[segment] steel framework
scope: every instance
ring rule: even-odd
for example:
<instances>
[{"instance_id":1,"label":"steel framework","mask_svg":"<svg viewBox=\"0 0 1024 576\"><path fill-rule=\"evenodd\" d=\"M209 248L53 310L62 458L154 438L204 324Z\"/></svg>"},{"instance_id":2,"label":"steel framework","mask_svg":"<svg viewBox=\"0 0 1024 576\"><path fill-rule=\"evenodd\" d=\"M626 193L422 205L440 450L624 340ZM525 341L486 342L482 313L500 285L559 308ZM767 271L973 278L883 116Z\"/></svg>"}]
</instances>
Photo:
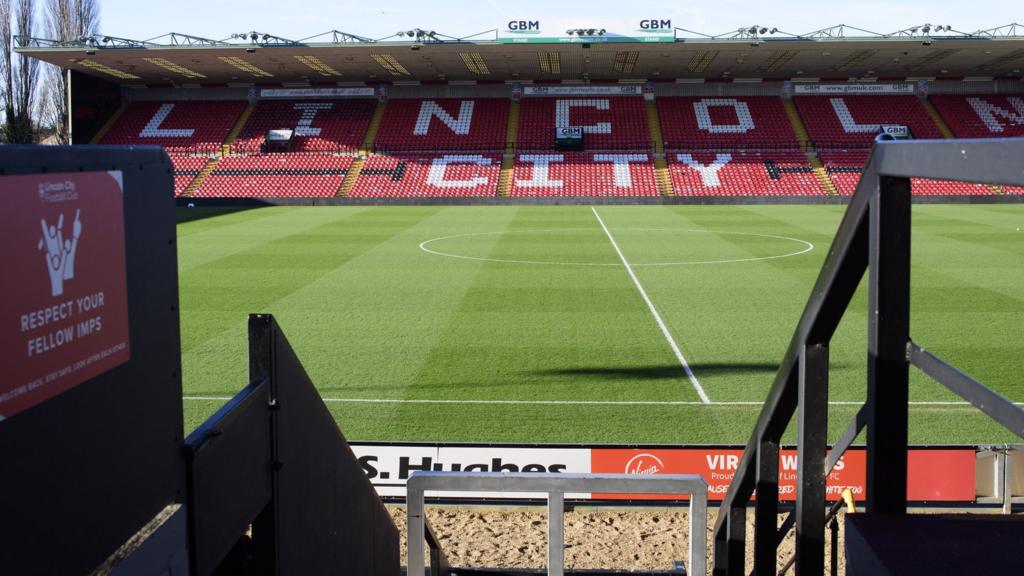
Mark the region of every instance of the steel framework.
<instances>
[{"instance_id":1,"label":"steel framework","mask_svg":"<svg viewBox=\"0 0 1024 576\"><path fill-rule=\"evenodd\" d=\"M777 547L784 533L777 528L780 439L796 413L797 417L798 467L796 508L782 529L796 525L795 563L799 574L820 574L824 571L825 484L828 474L862 430L867 429L867 512L902 515L906 513L909 369L912 364L1012 432L1024 439L1024 409L914 343L910 337L910 303L911 177L1024 186L1024 139L897 142L877 143L839 228L722 505L714 531L714 575L745 575L745 517L748 502L756 487L754 573L760 576L776 574ZM868 274L868 292L867 400L827 454L829 343L866 270Z\"/></svg>"}]
</instances>

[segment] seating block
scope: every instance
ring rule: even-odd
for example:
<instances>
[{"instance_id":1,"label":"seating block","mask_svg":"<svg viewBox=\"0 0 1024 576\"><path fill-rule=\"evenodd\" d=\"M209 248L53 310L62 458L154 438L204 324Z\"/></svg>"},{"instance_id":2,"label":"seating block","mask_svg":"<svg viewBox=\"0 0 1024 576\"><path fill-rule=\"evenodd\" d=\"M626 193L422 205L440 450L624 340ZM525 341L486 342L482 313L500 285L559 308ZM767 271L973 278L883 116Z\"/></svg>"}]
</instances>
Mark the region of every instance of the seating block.
<instances>
[{"instance_id":1,"label":"seating block","mask_svg":"<svg viewBox=\"0 0 1024 576\"><path fill-rule=\"evenodd\" d=\"M374 154L367 159L349 196L356 197L483 197L496 195L501 162L500 154L460 153L456 154L420 154L394 155Z\"/></svg>"},{"instance_id":2,"label":"seating block","mask_svg":"<svg viewBox=\"0 0 1024 576\"><path fill-rule=\"evenodd\" d=\"M659 196L652 159L648 153L633 151L606 152L605 153L581 152L563 153L559 152L523 153L517 155L510 196Z\"/></svg>"}]
</instances>

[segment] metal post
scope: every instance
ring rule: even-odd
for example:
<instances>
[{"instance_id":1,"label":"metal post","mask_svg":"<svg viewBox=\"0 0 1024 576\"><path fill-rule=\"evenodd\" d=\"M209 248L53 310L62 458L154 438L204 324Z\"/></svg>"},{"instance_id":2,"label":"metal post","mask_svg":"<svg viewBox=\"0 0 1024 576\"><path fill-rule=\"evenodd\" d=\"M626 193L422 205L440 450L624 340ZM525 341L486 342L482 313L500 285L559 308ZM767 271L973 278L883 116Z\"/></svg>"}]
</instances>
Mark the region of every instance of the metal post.
<instances>
[{"instance_id":1,"label":"metal post","mask_svg":"<svg viewBox=\"0 0 1024 576\"><path fill-rule=\"evenodd\" d=\"M765 440L760 443L757 454L757 462L755 514L754 573L758 576L776 576L777 556L776 536L778 528L778 519L779 443L774 440Z\"/></svg>"},{"instance_id":2,"label":"metal post","mask_svg":"<svg viewBox=\"0 0 1024 576\"><path fill-rule=\"evenodd\" d=\"M1006 446L1002 455L1002 461L1003 465L1002 474L1003 499L1002 512L1007 515L1012 513L1013 484L1012 479L1012 462L1013 454L1011 446Z\"/></svg>"},{"instance_id":3,"label":"metal post","mask_svg":"<svg viewBox=\"0 0 1024 576\"><path fill-rule=\"evenodd\" d=\"M564 493L553 491L548 493L548 576L564 576Z\"/></svg>"},{"instance_id":4,"label":"metal post","mask_svg":"<svg viewBox=\"0 0 1024 576\"><path fill-rule=\"evenodd\" d=\"M424 556L424 544L425 540L424 527L424 491L418 487L407 486L407 528L408 532L407 555L407 575L412 576L421 576L425 575Z\"/></svg>"},{"instance_id":5,"label":"metal post","mask_svg":"<svg viewBox=\"0 0 1024 576\"><path fill-rule=\"evenodd\" d=\"M726 519L719 529L715 530L712 554L713 566L712 572L713 576L727 576L729 572L728 560L729 556L727 535L729 530L728 525L728 507L720 507L719 511L719 515L725 515Z\"/></svg>"},{"instance_id":6,"label":"metal post","mask_svg":"<svg viewBox=\"0 0 1024 576\"><path fill-rule=\"evenodd\" d=\"M869 296L867 402L867 447L866 506L868 512L906 514L906 495L908 424L908 375L907 346L909 341L910 295L910 178L881 177L870 206L869 245Z\"/></svg>"},{"instance_id":7,"label":"metal post","mask_svg":"<svg viewBox=\"0 0 1024 576\"><path fill-rule=\"evenodd\" d=\"M707 508L707 490L693 492L690 497L689 504L689 515L691 530L689 537L688 564L687 569L688 573L693 575L706 576L707 572L707 560L706 556L707 548L706 536Z\"/></svg>"},{"instance_id":8,"label":"metal post","mask_svg":"<svg viewBox=\"0 0 1024 576\"><path fill-rule=\"evenodd\" d=\"M800 354L799 367L798 442L798 463L797 497L795 514L796 524L796 574L822 574L824 570L825 492L825 466L827 442L828 400L828 347L820 344L804 346Z\"/></svg>"},{"instance_id":9,"label":"metal post","mask_svg":"<svg viewBox=\"0 0 1024 576\"><path fill-rule=\"evenodd\" d=\"M838 576L839 557L838 544L838 523L836 515L833 515L829 524L831 539L831 568L830 572L832 576Z\"/></svg>"},{"instance_id":10,"label":"metal post","mask_svg":"<svg viewBox=\"0 0 1024 576\"><path fill-rule=\"evenodd\" d=\"M727 559L726 563L728 574L744 575L746 571L745 560L746 502L743 506L736 505L728 510L727 539Z\"/></svg>"}]
</instances>

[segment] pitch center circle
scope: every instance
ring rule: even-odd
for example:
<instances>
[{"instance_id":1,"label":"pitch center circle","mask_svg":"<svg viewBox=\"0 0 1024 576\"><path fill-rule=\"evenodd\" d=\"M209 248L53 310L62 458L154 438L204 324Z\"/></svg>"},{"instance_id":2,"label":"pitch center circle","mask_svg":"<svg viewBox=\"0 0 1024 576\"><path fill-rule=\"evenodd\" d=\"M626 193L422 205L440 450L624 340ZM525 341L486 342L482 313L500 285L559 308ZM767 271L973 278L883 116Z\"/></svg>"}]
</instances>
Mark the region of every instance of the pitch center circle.
<instances>
[{"instance_id":1,"label":"pitch center circle","mask_svg":"<svg viewBox=\"0 0 1024 576\"><path fill-rule=\"evenodd\" d=\"M632 266L679 266L721 264L762 261L798 256L814 249L814 245L806 240L780 235L708 229L620 228L610 230ZM552 228L480 232L450 235L425 240L418 245L420 249L433 255L466 260L515 264L567 266L622 266L621 262L609 248L608 237L593 228ZM498 250L486 238L507 235L516 240ZM643 246L646 259L638 257L637 244ZM482 247L488 248L488 255L473 254Z\"/></svg>"}]
</instances>

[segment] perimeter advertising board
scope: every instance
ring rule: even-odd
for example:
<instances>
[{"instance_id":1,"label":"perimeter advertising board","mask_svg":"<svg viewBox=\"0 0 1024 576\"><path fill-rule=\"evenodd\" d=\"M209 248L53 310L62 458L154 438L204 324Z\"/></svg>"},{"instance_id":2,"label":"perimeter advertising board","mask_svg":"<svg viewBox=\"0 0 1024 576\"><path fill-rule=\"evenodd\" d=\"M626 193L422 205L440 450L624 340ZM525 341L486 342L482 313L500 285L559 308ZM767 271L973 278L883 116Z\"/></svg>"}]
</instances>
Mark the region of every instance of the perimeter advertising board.
<instances>
[{"instance_id":1,"label":"perimeter advertising board","mask_svg":"<svg viewBox=\"0 0 1024 576\"><path fill-rule=\"evenodd\" d=\"M352 447L369 479L382 497L404 497L407 478L416 470L499 472L556 472L638 474L699 474L707 481L709 501L721 501L726 494L742 455L742 448L697 447L691 448L614 448L506 446L361 444L355 443ZM976 454L973 448L929 449L909 450L908 499L920 502L970 502L976 500L975 475ZM860 502L865 497L866 461L864 449L850 449L840 460L829 476L826 491L828 499L835 499L848 487ZM780 500L793 502L796 493L797 455L794 449L780 452ZM566 495L576 499L613 500L636 499L633 495L595 494ZM454 493L430 492L431 497L477 498L486 494L462 492ZM491 494L486 496L511 498L532 496L538 498L543 496L520 494ZM683 500L685 496L647 496L643 499Z\"/></svg>"},{"instance_id":2,"label":"perimeter advertising board","mask_svg":"<svg viewBox=\"0 0 1024 576\"><path fill-rule=\"evenodd\" d=\"M0 418L9 418L130 360L122 179L120 171L98 172L11 176L0 177L0 187L4 192L4 209L0 214L0 243L6 256L0 283L0 348L5 352L5 373L0 382Z\"/></svg>"},{"instance_id":3,"label":"perimeter advertising board","mask_svg":"<svg viewBox=\"0 0 1024 576\"><path fill-rule=\"evenodd\" d=\"M311 98L374 97L376 93L374 88L370 87L340 87L336 88L265 88L260 90L260 98Z\"/></svg>"},{"instance_id":4,"label":"perimeter advertising board","mask_svg":"<svg viewBox=\"0 0 1024 576\"><path fill-rule=\"evenodd\" d=\"M894 83L830 84L806 83L794 83L795 94L802 95L833 95L876 94L915 94L915 85L910 83Z\"/></svg>"},{"instance_id":5,"label":"perimeter advertising board","mask_svg":"<svg viewBox=\"0 0 1024 576\"><path fill-rule=\"evenodd\" d=\"M625 84L621 85L604 86L596 85L566 86L524 86L524 96L607 96L638 95L642 94L642 86L633 84Z\"/></svg>"}]
</instances>

